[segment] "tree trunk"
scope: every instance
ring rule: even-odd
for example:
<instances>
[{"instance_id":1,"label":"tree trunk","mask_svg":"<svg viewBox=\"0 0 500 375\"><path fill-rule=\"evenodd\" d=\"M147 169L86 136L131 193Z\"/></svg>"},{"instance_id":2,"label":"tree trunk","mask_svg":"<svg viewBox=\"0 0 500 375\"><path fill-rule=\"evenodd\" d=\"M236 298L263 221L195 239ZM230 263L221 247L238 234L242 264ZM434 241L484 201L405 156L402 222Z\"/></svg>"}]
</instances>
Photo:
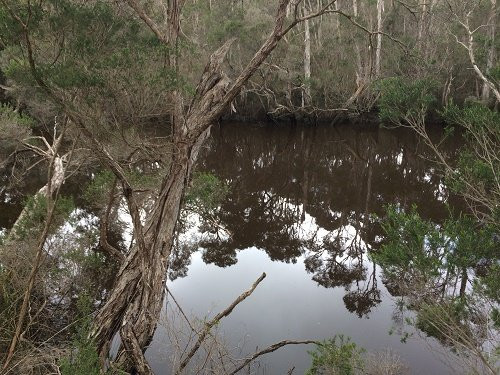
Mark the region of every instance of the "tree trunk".
<instances>
[{"instance_id":1,"label":"tree trunk","mask_svg":"<svg viewBox=\"0 0 500 375\"><path fill-rule=\"evenodd\" d=\"M419 28L417 38L417 45L420 49L421 52L423 52L422 41L423 43L423 34L425 29L427 17L427 6L428 6L426 1L425 0L422 4L422 9L419 21Z\"/></svg>"},{"instance_id":2,"label":"tree trunk","mask_svg":"<svg viewBox=\"0 0 500 375\"><path fill-rule=\"evenodd\" d=\"M109 351L109 345L118 327L125 351L131 356L138 371L143 374L151 373L149 367L145 362L142 351L148 344L154 332L163 304L167 266L173 241L174 232L182 199L191 167L196 160L198 153L203 142L208 135L208 129L194 140L180 139L175 142L177 152L174 156L169 172L163 182L160 194L145 227L146 231L144 235L147 253L142 254L138 245L134 246L131 252L127 257L118 274L112 293L106 304L96 318L94 335L101 349L101 358L106 357ZM127 359L122 351L117 363L124 363Z\"/></svg>"},{"instance_id":3,"label":"tree trunk","mask_svg":"<svg viewBox=\"0 0 500 375\"><path fill-rule=\"evenodd\" d=\"M384 10L384 0L377 0L377 42L376 46L375 67L375 75L377 79L380 75L381 65L381 52L382 36L381 31L382 33L382 14Z\"/></svg>"},{"instance_id":4,"label":"tree trunk","mask_svg":"<svg viewBox=\"0 0 500 375\"><path fill-rule=\"evenodd\" d=\"M356 67L357 65L356 74L356 92L360 91L360 88L365 86L366 84L367 77L365 69L363 65L363 60L361 52L361 48L356 35L354 35L354 46L356 57ZM358 7L357 0L353 0L352 4L353 6L353 16L357 19L359 15L358 11ZM358 95L356 95L352 102L349 105L356 100Z\"/></svg>"},{"instance_id":5,"label":"tree trunk","mask_svg":"<svg viewBox=\"0 0 500 375\"><path fill-rule=\"evenodd\" d=\"M100 350L100 356L104 363L109 352L110 344L115 334L119 332L123 347L119 354L116 362L125 369L130 369L133 365L140 374L152 374L151 370L145 360L143 352L153 335L163 304L167 266L173 242L175 228L183 195L192 169L202 145L209 134L213 114L210 110L214 105L222 101L229 85L230 81L221 70L223 60L232 42L231 40L213 54L201 79L191 106L181 122L176 123L173 140L175 152L168 172L162 181L155 204L142 231L134 228L134 236L136 242L125 259L116 277L115 284L107 301L96 317L92 335L95 339Z\"/></svg>"},{"instance_id":6,"label":"tree trunk","mask_svg":"<svg viewBox=\"0 0 500 375\"><path fill-rule=\"evenodd\" d=\"M310 83L311 77L311 48L310 29L309 20L304 21L304 81L305 79L304 85L304 89L302 95L302 107L310 104L311 98L311 87ZM304 6L304 15L305 13L305 4Z\"/></svg>"},{"instance_id":7,"label":"tree trunk","mask_svg":"<svg viewBox=\"0 0 500 375\"><path fill-rule=\"evenodd\" d=\"M487 77L494 66L496 54L495 42L496 20L497 19L496 14L497 11L496 6L497 0L491 0L491 6L490 11L488 16L488 20L487 24L489 25L488 29L487 38L487 43L489 43L489 48L487 53L486 66L485 73ZM483 83L482 92L481 99L482 97L483 102L487 102L490 96L491 88L487 83Z\"/></svg>"},{"instance_id":8,"label":"tree trunk","mask_svg":"<svg viewBox=\"0 0 500 375\"><path fill-rule=\"evenodd\" d=\"M144 351L153 335L163 306L167 267L182 199L193 166L204 141L209 135L210 127L221 115L239 93L243 86L270 54L284 35L300 22L319 16L326 11L326 7L314 14L295 19L292 23L284 28L286 11L290 0L280 0L273 30L267 39L232 84L222 70L222 63L233 41L229 40L210 57L190 104L181 116L177 116L174 126L173 149L175 150L169 171L161 183L157 199L145 225L134 223L134 236L136 242L124 261L116 277L115 284L106 303L96 316L92 335L96 340L99 349L101 360L105 361L108 355L111 341L118 332L122 340L123 349L118 352L117 363L127 370L133 367L141 374L151 374L152 372L144 357ZM133 192L124 190L124 195L133 198ZM117 177L121 177L118 169L116 169Z\"/></svg>"},{"instance_id":9,"label":"tree trunk","mask_svg":"<svg viewBox=\"0 0 500 375\"><path fill-rule=\"evenodd\" d=\"M51 180L45 185L34 195L34 199L42 198L46 199L47 197L52 196L55 192L59 190L63 183L65 178L65 172L62 158L56 155L53 162L53 170ZM7 238L7 242L15 240L17 233L23 228L21 228L29 213L30 215L29 208L25 206L18 217L13 225Z\"/></svg>"},{"instance_id":10,"label":"tree trunk","mask_svg":"<svg viewBox=\"0 0 500 375\"><path fill-rule=\"evenodd\" d=\"M459 294L460 298L463 298L465 295L467 285L468 281L468 277L467 268L463 268L462 271L461 281Z\"/></svg>"}]
</instances>

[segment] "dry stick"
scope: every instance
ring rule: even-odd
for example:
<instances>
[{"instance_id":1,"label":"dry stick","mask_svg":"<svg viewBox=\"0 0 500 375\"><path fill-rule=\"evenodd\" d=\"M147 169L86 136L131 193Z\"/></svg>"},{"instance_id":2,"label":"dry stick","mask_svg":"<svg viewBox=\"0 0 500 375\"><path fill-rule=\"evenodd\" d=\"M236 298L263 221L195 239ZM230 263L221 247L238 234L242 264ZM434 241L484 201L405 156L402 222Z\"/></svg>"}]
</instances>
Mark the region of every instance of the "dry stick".
<instances>
[{"instance_id":1,"label":"dry stick","mask_svg":"<svg viewBox=\"0 0 500 375\"><path fill-rule=\"evenodd\" d=\"M177 371L176 370L176 375L180 374L195 354L207 336L210 332L211 328L216 324L223 318L229 315L233 311L236 306L250 296L263 279L267 276L264 272L253 284L250 289L243 293L237 298L224 310L218 314L210 321L205 325L205 329L200 333L197 341L186 357L181 363Z\"/></svg>"},{"instance_id":2,"label":"dry stick","mask_svg":"<svg viewBox=\"0 0 500 375\"><path fill-rule=\"evenodd\" d=\"M319 342L311 340L297 341L285 340L274 344L254 354L249 358L245 360L242 364L232 371L229 375L233 375L237 373L237 372L241 370L257 358L261 356L275 351L286 345L293 345L312 344L316 344Z\"/></svg>"},{"instance_id":3,"label":"dry stick","mask_svg":"<svg viewBox=\"0 0 500 375\"><path fill-rule=\"evenodd\" d=\"M43 230L38 240L36 257L28 280L28 284L25 291L21 308L16 325L16 329L3 366L3 370L7 369L14 355L23 327L27 312L32 290L35 282L36 276L41 265L44 246L47 238L54 214L55 204L59 194L60 185L55 193L55 196L52 200L51 181L53 177L53 171L55 160L57 157L60 145L66 128L63 128L62 134L52 147L53 151L48 170L47 201L47 216Z\"/></svg>"},{"instance_id":4,"label":"dry stick","mask_svg":"<svg viewBox=\"0 0 500 375\"><path fill-rule=\"evenodd\" d=\"M193 326L187 316L184 312L180 305L175 298L170 290L166 286L166 290L168 294L172 297L172 299L176 305L182 315L188 324L191 329L194 333L198 333L198 332Z\"/></svg>"}]
</instances>

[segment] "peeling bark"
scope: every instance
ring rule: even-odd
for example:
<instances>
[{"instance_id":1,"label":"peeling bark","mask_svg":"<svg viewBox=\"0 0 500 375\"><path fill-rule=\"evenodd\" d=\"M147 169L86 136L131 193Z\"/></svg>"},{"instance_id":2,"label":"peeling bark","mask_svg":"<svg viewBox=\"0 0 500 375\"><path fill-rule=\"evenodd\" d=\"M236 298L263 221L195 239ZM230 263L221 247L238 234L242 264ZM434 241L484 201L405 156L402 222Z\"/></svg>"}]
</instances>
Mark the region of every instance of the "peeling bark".
<instances>
[{"instance_id":1,"label":"peeling bark","mask_svg":"<svg viewBox=\"0 0 500 375\"><path fill-rule=\"evenodd\" d=\"M233 83L221 68L233 40L228 41L212 55L202 75L191 103L181 114L182 102L180 95L173 95L174 108L178 109L175 117L173 137L174 154L170 167L161 184L156 201L145 225L134 222L134 235L136 243L124 260L116 277L115 284L106 303L96 316L92 335L98 344L101 360L105 362L109 353L110 344L115 335L119 332L123 347L118 353L117 364L125 370L134 369L142 374L153 374L143 354L153 335L163 306L167 268L181 203L188 180L203 143L209 135L211 126L221 115L239 93L248 80L266 59L286 33L299 23L323 14L331 3L318 12L301 17L296 17L288 27L284 28L286 11L290 0L280 0L273 30L261 47ZM127 189L126 180L117 164L100 144L95 144L122 183L128 201L133 201L133 192ZM87 131L87 136L93 138Z\"/></svg>"}]
</instances>

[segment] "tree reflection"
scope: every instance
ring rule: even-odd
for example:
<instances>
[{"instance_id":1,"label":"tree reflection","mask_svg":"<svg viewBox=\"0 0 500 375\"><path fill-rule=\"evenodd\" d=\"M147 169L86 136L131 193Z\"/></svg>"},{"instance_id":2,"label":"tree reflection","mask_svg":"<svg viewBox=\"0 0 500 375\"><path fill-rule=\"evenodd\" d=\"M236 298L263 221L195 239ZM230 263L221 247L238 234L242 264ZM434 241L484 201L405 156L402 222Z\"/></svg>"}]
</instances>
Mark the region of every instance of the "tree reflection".
<instances>
[{"instance_id":1,"label":"tree reflection","mask_svg":"<svg viewBox=\"0 0 500 375\"><path fill-rule=\"evenodd\" d=\"M406 208L416 203L422 216L440 223L446 216L445 201L454 200L442 190L443 182L431 165L417 155L429 155L423 145L418 144L412 134L403 130L388 130L317 127L282 127L251 128L232 125L216 129L210 147L198 166L198 170L211 172L230 185L230 191L215 215L208 220L202 217L199 227L199 238L189 248L189 252L181 251L171 270L171 275L184 276L191 252L201 249L204 262L226 267L236 263L238 250L254 247L261 249L274 261L295 262L302 256L307 271L318 284L326 288L343 287L346 291L344 302L347 309L361 317L367 315L381 300L376 267L368 258L368 252L379 249L382 238L382 231L374 215L383 215L386 204L396 204ZM449 151L454 149L450 143Z\"/></svg>"}]
</instances>

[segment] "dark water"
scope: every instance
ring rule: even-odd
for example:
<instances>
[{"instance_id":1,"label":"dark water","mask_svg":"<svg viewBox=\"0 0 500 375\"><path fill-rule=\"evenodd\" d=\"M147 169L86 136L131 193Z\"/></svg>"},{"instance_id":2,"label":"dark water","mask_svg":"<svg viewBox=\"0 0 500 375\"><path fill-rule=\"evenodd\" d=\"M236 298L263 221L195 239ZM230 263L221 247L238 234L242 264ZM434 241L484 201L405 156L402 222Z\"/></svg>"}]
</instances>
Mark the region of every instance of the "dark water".
<instances>
[{"instance_id":1,"label":"dark water","mask_svg":"<svg viewBox=\"0 0 500 375\"><path fill-rule=\"evenodd\" d=\"M353 127L258 126L227 124L215 129L197 167L198 172L210 172L230 187L221 205L213 209L209 218L191 214L183 215L184 228L170 272L169 288L189 318L209 319L228 305L264 272L268 275L253 294L217 325L217 338L224 341L235 357L242 357L282 340L328 339L339 333L347 336L371 353L391 348L411 370L411 374L441 374L454 373L446 363L448 351L432 339L425 338L417 332L403 344L398 333L403 318L398 313L396 292L386 284L380 269L370 261L369 253L378 249L384 237L376 216L384 216L384 206L395 203L406 209L416 204L421 215L438 223L447 217L447 203L454 207L461 206L446 192L442 180L426 157L432 156L410 131ZM309 346L291 346L261 358L253 373L268 374L285 374L294 366L294 374L302 374L310 365ZM168 360L173 344L161 323L147 354L156 374L170 374ZM21 207L20 196L11 193L0 198L0 229L11 226ZM456 152L457 142L451 139L444 147L449 154ZM40 180L33 178L33 186L41 186ZM170 297L166 304L174 304ZM434 136L440 136L436 127Z\"/></svg>"},{"instance_id":2,"label":"dark water","mask_svg":"<svg viewBox=\"0 0 500 375\"><path fill-rule=\"evenodd\" d=\"M199 171L212 173L229 185L230 191L221 206L207 222L199 218L191 218L191 226L181 238L181 252L172 269L169 287L187 315L209 319L228 305L264 271L268 276L252 295L219 324L218 332L233 350L244 356L284 339L328 339L339 333L349 336L359 345L369 351L381 351L390 347L415 374L445 374L454 372L443 362L446 351L435 340L422 338L417 333L404 344L397 332L401 321L396 304L398 298L391 294L378 267L369 260L368 253L380 247L383 233L374 215L383 216L386 204L396 204L406 208L417 205L422 216L440 223L447 215L446 202L453 203L431 163L418 155L431 155L410 131L363 129L346 126L332 129L328 127L258 127L231 124L215 129L210 143L198 167ZM311 365L307 352L312 346L285 347L261 359L255 373L284 374L294 366L294 373L301 374ZM169 350L165 328L160 328L148 353L158 374L169 373L165 358ZM457 148L454 141L445 146L450 154Z\"/></svg>"}]
</instances>

